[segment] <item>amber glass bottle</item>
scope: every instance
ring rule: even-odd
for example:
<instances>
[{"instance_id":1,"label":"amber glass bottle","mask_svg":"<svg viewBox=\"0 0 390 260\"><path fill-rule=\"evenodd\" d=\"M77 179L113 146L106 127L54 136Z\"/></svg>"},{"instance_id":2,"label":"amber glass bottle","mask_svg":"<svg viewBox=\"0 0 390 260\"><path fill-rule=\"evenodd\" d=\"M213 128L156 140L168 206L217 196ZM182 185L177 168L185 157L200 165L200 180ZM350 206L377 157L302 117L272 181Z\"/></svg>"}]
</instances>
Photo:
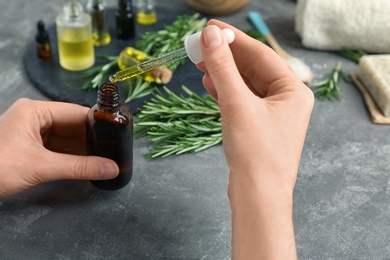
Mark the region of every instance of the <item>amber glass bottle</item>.
<instances>
[{"instance_id":1,"label":"amber glass bottle","mask_svg":"<svg viewBox=\"0 0 390 260\"><path fill-rule=\"evenodd\" d=\"M37 26L38 31L36 35L36 44L37 54L40 59L50 59L52 56L50 41L49 36L45 28L44 22L42 20L38 21Z\"/></svg>"},{"instance_id":2,"label":"amber glass bottle","mask_svg":"<svg viewBox=\"0 0 390 260\"><path fill-rule=\"evenodd\" d=\"M120 98L117 85L110 83L105 83L99 87L97 100L97 104L89 110L87 120L87 138L88 154L109 158L115 161L118 165L120 169L119 175L115 178L111 180L105 180L91 181L95 187L106 190L114 190L119 189L127 185L130 181L132 177L133 165L133 118L129 109L124 105L120 103Z\"/></svg>"}]
</instances>

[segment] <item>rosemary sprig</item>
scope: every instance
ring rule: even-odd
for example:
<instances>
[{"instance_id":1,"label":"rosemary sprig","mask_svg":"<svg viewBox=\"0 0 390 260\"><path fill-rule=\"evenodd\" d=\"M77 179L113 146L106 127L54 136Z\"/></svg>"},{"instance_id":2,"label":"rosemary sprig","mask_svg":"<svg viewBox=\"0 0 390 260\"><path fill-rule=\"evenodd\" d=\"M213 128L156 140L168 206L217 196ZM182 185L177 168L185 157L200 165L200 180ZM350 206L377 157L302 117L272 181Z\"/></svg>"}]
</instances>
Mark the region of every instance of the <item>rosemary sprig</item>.
<instances>
[{"instance_id":1,"label":"rosemary sprig","mask_svg":"<svg viewBox=\"0 0 390 260\"><path fill-rule=\"evenodd\" d=\"M151 86L151 82L144 81L142 77L137 77L135 81L135 82L132 80L128 81L129 87L128 91L128 95L124 103L128 103L132 100L143 97L149 95L153 92L153 87Z\"/></svg>"},{"instance_id":2,"label":"rosemary sprig","mask_svg":"<svg viewBox=\"0 0 390 260\"><path fill-rule=\"evenodd\" d=\"M367 53L361 50L357 50L343 49L340 53L341 55L349 59L358 63L361 57L365 55L367 55Z\"/></svg>"},{"instance_id":3,"label":"rosemary sprig","mask_svg":"<svg viewBox=\"0 0 390 260\"><path fill-rule=\"evenodd\" d=\"M321 100L339 100L342 96L342 92L338 86L338 82L342 79L346 81L350 82L350 80L345 74L342 70L341 66L341 62L338 62L333 70L329 74L329 78L322 81L310 84L311 87L315 87L317 89L313 92L317 98ZM367 53L361 50L342 49L339 54L357 63L359 63L360 58L365 55L367 55Z\"/></svg>"},{"instance_id":4,"label":"rosemary sprig","mask_svg":"<svg viewBox=\"0 0 390 260\"><path fill-rule=\"evenodd\" d=\"M142 35L140 40L136 44L136 48L141 50L150 55L154 57L160 56L166 53L183 47L183 41L185 37L200 31L206 26L207 22L206 18L199 19L200 13L196 13L192 15L184 15L178 16L176 20L170 25L167 25L161 30L153 32L147 32ZM166 66L172 71L175 71L178 66L184 63L184 59L170 63Z\"/></svg>"},{"instance_id":5,"label":"rosemary sprig","mask_svg":"<svg viewBox=\"0 0 390 260\"><path fill-rule=\"evenodd\" d=\"M117 66L117 64L118 56L102 55L97 55L97 57L110 61L108 63L101 65L96 66L89 69L83 72L82 71L81 77L84 78L94 76L93 78L82 85L82 89L86 90L90 90L95 89L106 81L106 77L107 77L110 70Z\"/></svg>"},{"instance_id":6,"label":"rosemary sprig","mask_svg":"<svg viewBox=\"0 0 390 260\"><path fill-rule=\"evenodd\" d=\"M158 90L153 93L153 97L141 108L134 126L134 133L136 138L138 138L146 136L148 140L156 142L151 151L144 156L148 158L163 157L173 154L178 154L196 152L200 151L215 145L222 141L220 111L216 101L209 95L201 97L183 85L182 88L188 96L177 95L164 86L165 94Z\"/></svg>"},{"instance_id":7,"label":"rosemary sprig","mask_svg":"<svg viewBox=\"0 0 390 260\"><path fill-rule=\"evenodd\" d=\"M156 57L182 47L183 43L183 39L187 36L202 30L206 25L207 21L206 18L199 19L200 14L196 13L192 16L186 15L178 16L176 20L170 25L165 26L164 30L153 32L147 32L141 35L141 39L136 44L137 48L150 55ZM117 61L119 56L101 55L97 56L108 61L108 63L96 66L88 70L84 71L81 75L82 78L94 77L81 86L83 90L91 90L96 88L107 80L108 73L116 67L117 67ZM145 81L139 76L135 82L129 81L129 89L128 96L125 102L151 94L153 85ZM167 67L173 71L181 64L185 62L182 60L167 65Z\"/></svg>"},{"instance_id":8,"label":"rosemary sprig","mask_svg":"<svg viewBox=\"0 0 390 260\"><path fill-rule=\"evenodd\" d=\"M330 74L328 78L322 81L317 82L310 84L310 86L316 88L314 92L315 96L316 97L321 100L338 100L342 97L342 93L338 85L338 82L342 79L349 81L349 80L342 70L341 63L342 62L338 62L335 67Z\"/></svg>"}]
</instances>

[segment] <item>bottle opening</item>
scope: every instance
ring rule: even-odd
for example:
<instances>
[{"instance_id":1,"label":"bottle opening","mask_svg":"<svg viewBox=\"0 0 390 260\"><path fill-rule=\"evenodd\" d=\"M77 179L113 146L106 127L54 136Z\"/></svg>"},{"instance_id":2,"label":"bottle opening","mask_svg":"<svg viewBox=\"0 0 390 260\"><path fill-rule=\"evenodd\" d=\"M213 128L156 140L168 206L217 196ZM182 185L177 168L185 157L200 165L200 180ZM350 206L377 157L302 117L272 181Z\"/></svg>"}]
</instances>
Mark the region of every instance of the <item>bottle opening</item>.
<instances>
[{"instance_id":1,"label":"bottle opening","mask_svg":"<svg viewBox=\"0 0 390 260\"><path fill-rule=\"evenodd\" d=\"M120 102L120 98L117 85L116 85L112 83L103 83L99 88L98 93L98 97L97 102L100 106L112 108L119 106Z\"/></svg>"},{"instance_id":2,"label":"bottle opening","mask_svg":"<svg viewBox=\"0 0 390 260\"><path fill-rule=\"evenodd\" d=\"M99 91L108 92L117 92L118 90L118 89L117 85L116 85L112 83L105 83L100 86Z\"/></svg>"}]
</instances>

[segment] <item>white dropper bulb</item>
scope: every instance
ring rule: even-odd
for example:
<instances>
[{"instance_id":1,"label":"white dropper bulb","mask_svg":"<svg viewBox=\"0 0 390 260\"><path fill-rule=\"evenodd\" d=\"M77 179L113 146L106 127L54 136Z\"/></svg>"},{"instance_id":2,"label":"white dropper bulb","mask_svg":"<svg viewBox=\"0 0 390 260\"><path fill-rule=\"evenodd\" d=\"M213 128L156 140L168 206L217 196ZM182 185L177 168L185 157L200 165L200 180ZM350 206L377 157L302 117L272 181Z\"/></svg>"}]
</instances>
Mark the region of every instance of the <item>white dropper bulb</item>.
<instances>
[{"instance_id":1,"label":"white dropper bulb","mask_svg":"<svg viewBox=\"0 0 390 260\"><path fill-rule=\"evenodd\" d=\"M185 49L190 60L195 64L197 64L203 61L203 55L201 49L200 40L202 31L197 33L193 34L186 37L184 41ZM230 29L223 29L222 31L224 34L229 44L233 42L235 37L235 36L234 32Z\"/></svg>"}]
</instances>

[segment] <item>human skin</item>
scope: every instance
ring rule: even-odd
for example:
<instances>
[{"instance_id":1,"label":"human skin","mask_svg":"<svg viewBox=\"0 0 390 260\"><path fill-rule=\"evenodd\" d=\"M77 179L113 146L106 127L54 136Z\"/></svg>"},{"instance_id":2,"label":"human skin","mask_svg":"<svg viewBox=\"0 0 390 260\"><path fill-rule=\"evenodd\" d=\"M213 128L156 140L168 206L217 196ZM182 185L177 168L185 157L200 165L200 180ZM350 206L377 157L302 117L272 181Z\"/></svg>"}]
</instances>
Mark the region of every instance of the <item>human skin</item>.
<instances>
[{"instance_id":1,"label":"human skin","mask_svg":"<svg viewBox=\"0 0 390 260\"><path fill-rule=\"evenodd\" d=\"M314 101L313 93L293 72L283 60L270 48L228 24L212 19L202 33L201 42L204 61L196 66L205 73L202 84L217 101L221 111L222 123L223 145L226 158L230 171L228 190L232 214L232 259L293 259L297 258L292 215L292 199L301 155ZM232 29L235 34L235 41L229 45L221 31L224 27Z\"/></svg>"},{"instance_id":2,"label":"human skin","mask_svg":"<svg viewBox=\"0 0 390 260\"><path fill-rule=\"evenodd\" d=\"M314 101L313 94L295 75L283 60L268 47L231 26L216 20L211 20L202 33L201 43L204 59L197 67L204 72L203 85L218 102L221 112L224 153L230 170L228 190L232 215L232 259L296 259L296 250L292 217L292 198L305 137ZM26 99L19 99L0 118L0 180L0 197L11 195L41 183L62 179L85 179L89 180L110 179L116 177L119 171L118 166L112 160L94 156L86 156L85 123L88 108L72 104L57 102L34 101ZM235 33L235 41L229 46L221 31L222 28L231 28Z\"/></svg>"},{"instance_id":3,"label":"human skin","mask_svg":"<svg viewBox=\"0 0 390 260\"><path fill-rule=\"evenodd\" d=\"M59 102L35 101L23 98L15 102L5 113L0 116L0 128L1 132L0 139L0 197L8 196L45 182L63 179L74 179L97 180L114 178L119 174L119 169L115 162L109 159L93 156L86 156L86 119L88 108L73 104Z\"/></svg>"}]
</instances>

